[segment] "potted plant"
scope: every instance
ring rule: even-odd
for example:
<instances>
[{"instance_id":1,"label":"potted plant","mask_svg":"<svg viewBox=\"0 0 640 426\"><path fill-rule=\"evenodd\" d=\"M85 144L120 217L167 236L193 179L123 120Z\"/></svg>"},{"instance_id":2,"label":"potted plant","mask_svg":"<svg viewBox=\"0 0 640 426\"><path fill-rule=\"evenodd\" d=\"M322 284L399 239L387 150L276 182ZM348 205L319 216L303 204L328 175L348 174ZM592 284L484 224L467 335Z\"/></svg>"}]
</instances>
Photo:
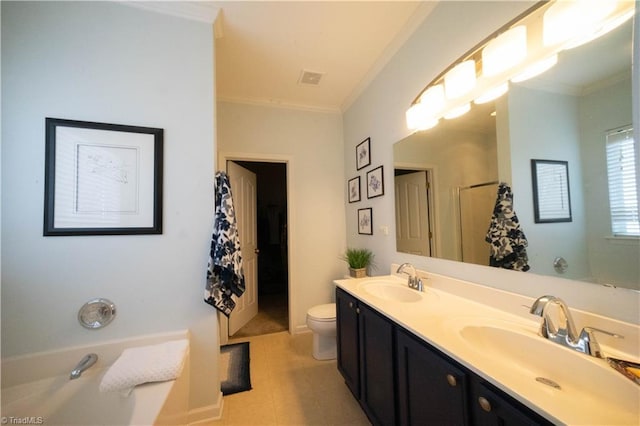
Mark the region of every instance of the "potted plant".
<instances>
[{"instance_id":1,"label":"potted plant","mask_svg":"<svg viewBox=\"0 0 640 426\"><path fill-rule=\"evenodd\" d=\"M355 278L361 278L367 276L367 267L374 267L373 259L375 255L368 249L361 249L347 248L342 258L342 259L348 263L350 271L350 275Z\"/></svg>"}]
</instances>

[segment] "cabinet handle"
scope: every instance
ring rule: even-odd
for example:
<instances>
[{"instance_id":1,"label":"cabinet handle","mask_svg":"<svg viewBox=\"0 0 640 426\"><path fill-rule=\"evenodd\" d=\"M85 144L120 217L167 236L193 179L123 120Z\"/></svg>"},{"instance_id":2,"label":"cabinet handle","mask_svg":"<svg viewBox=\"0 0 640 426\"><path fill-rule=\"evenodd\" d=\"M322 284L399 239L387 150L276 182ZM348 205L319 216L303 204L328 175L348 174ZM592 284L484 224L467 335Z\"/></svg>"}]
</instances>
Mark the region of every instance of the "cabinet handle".
<instances>
[{"instance_id":1,"label":"cabinet handle","mask_svg":"<svg viewBox=\"0 0 640 426\"><path fill-rule=\"evenodd\" d=\"M483 397L479 397L478 400L478 402L480 406L484 411L489 412L490 412L492 408L490 403L487 399Z\"/></svg>"},{"instance_id":2,"label":"cabinet handle","mask_svg":"<svg viewBox=\"0 0 640 426\"><path fill-rule=\"evenodd\" d=\"M455 376L451 374L447 374L446 377L446 379L449 385L453 387L455 387L457 384L457 380Z\"/></svg>"},{"instance_id":3,"label":"cabinet handle","mask_svg":"<svg viewBox=\"0 0 640 426\"><path fill-rule=\"evenodd\" d=\"M353 308L354 305L353 302L349 302L349 308Z\"/></svg>"},{"instance_id":4,"label":"cabinet handle","mask_svg":"<svg viewBox=\"0 0 640 426\"><path fill-rule=\"evenodd\" d=\"M356 313L359 314L360 314L360 309L358 308L356 308Z\"/></svg>"}]
</instances>

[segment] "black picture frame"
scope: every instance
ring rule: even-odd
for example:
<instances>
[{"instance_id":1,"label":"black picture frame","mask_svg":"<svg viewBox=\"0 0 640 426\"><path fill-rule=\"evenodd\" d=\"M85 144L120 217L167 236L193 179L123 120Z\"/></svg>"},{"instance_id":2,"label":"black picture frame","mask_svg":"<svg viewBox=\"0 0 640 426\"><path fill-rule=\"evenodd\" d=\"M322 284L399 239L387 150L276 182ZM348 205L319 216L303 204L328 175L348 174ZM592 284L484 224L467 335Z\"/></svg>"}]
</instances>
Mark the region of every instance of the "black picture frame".
<instances>
[{"instance_id":1,"label":"black picture frame","mask_svg":"<svg viewBox=\"0 0 640 426\"><path fill-rule=\"evenodd\" d=\"M358 234L367 235L373 235L372 212L372 208L363 208L358 210Z\"/></svg>"},{"instance_id":2,"label":"black picture frame","mask_svg":"<svg viewBox=\"0 0 640 426\"><path fill-rule=\"evenodd\" d=\"M348 181L348 199L349 203L357 202L361 200L361 187L360 176L356 176L358 177L353 178Z\"/></svg>"},{"instance_id":3,"label":"black picture frame","mask_svg":"<svg viewBox=\"0 0 640 426\"><path fill-rule=\"evenodd\" d=\"M365 167L371 164L370 145L370 136L356 146L356 170L360 170Z\"/></svg>"},{"instance_id":4,"label":"black picture frame","mask_svg":"<svg viewBox=\"0 0 640 426\"><path fill-rule=\"evenodd\" d=\"M128 235L143 234L162 234L163 178L163 129L146 127L53 118L46 117L45 122L45 141L44 236Z\"/></svg>"},{"instance_id":5,"label":"black picture frame","mask_svg":"<svg viewBox=\"0 0 640 426\"><path fill-rule=\"evenodd\" d=\"M378 197L384 195L384 179L383 166L381 165L371 170L366 173L367 199Z\"/></svg>"},{"instance_id":6,"label":"black picture frame","mask_svg":"<svg viewBox=\"0 0 640 426\"><path fill-rule=\"evenodd\" d=\"M534 213L534 223L541 223L571 222L572 218L570 192L568 161L531 159L532 182Z\"/></svg>"}]
</instances>

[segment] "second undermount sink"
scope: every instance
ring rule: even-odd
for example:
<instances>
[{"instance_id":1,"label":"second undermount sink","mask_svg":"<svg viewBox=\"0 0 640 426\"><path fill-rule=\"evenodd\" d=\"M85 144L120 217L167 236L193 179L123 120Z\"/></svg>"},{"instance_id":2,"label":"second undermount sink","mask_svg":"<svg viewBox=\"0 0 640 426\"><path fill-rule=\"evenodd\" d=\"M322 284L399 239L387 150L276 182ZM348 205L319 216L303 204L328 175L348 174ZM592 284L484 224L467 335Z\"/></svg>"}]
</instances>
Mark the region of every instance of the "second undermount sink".
<instances>
[{"instance_id":1,"label":"second undermount sink","mask_svg":"<svg viewBox=\"0 0 640 426\"><path fill-rule=\"evenodd\" d=\"M427 293L412 289L407 286L406 281L393 276L377 278L370 278L363 280L363 282L359 284L359 288L371 295L384 300L403 303L413 303L421 301Z\"/></svg>"},{"instance_id":2,"label":"second undermount sink","mask_svg":"<svg viewBox=\"0 0 640 426\"><path fill-rule=\"evenodd\" d=\"M524 386L538 386L552 393L562 393L585 404L590 401L612 401L611 409L616 413L608 413L608 420L612 421L618 416L623 424L628 416L637 419L640 414L640 387L609 366L605 360L589 356L561 346L538 335L536 328L520 324L484 318L464 318L449 321L449 325L453 328L453 336L474 352L474 356L480 358L496 367L498 374L507 374L511 377L517 376Z\"/></svg>"}]
</instances>

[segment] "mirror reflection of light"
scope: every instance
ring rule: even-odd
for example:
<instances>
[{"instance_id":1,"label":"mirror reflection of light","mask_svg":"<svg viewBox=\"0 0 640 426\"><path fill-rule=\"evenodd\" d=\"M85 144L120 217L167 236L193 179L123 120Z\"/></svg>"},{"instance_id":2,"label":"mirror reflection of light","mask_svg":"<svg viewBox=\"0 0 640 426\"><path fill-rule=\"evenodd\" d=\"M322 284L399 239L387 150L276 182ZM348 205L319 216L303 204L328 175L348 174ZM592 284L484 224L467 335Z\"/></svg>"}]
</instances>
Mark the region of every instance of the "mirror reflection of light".
<instances>
[{"instance_id":1,"label":"mirror reflection of light","mask_svg":"<svg viewBox=\"0 0 640 426\"><path fill-rule=\"evenodd\" d=\"M532 64L528 67L521 73L511 79L511 81L515 83L522 82L540 75L550 69L557 64L558 60L558 54L554 54L547 58Z\"/></svg>"},{"instance_id":2,"label":"mirror reflection of light","mask_svg":"<svg viewBox=\"0 0 640 426\"><path fill-rule=\"evenodd\" d=\"M468 103L463 105L452 109L444 115L445 120L446 119L452 119L457 118L465 114L469 111L470 111L470 103Z\"/></svg>"},{"instance_id":3,"label":"mirror reflection of light","mask_svg":"<svg viewBox=\"0 0 640 426\"><path fill-rule=\"evenodd\" d=\"M583 39L593 32L594 27L608 17L616 8L618 2L614 0L577 0L573 1L559 1L552 5L545 13L543 19L543 42L545 46L558 45L569 41L573 39L578 40Z\"/></svg>"},{"instance_id":4,"label":"mirror reflection of light","mask_svg":"<svg viewBox=\"0 0 640 426\"><path fill-rule=\"evenodd\" d=\"M580 38L574 40L564 47L564 50L572 49L581 46L590 42L608 33L624 23L625 22L633 17L635 11L633 9L620 16L606 22L600 27L587 34Z\"/></svg>"},{"instance_id":5,"label":"mirror reflection of light","mask_svg":"<svg viewBox=\"0 0 640 426\"><path fill-rule=\"evenodd\" d=\"M474 104L483 104L494 100L505 94L508 90L509 86L508 82L506 82L489 90L485 92L485 93L474 100Z\"/></svg>"}]
</instances>

